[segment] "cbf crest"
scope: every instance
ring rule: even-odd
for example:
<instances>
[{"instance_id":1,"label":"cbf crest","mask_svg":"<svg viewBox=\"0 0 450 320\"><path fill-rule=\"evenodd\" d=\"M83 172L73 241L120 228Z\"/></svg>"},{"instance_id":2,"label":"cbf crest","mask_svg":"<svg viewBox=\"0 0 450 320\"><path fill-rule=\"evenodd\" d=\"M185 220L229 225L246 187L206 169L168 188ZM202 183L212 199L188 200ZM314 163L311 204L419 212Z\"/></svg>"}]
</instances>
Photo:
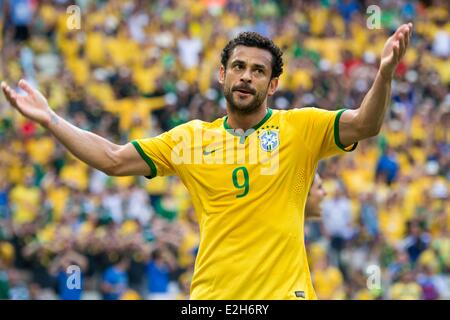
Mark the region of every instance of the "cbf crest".
<instances>
[{"instance_id":1,"label":"cbf crest","mask_svg":"<svg viewBox=\"0 0 450 320\"><path fill-rule=\"evenodd\" d=\"M260 143L260 146L264 151L269 152L273 151L277 148L279 147L279 132L278 127L272 126L265 126L267 127L263 127L259 130L258 131L259 135L258 135Z\"/></svg>"}]
</instances>

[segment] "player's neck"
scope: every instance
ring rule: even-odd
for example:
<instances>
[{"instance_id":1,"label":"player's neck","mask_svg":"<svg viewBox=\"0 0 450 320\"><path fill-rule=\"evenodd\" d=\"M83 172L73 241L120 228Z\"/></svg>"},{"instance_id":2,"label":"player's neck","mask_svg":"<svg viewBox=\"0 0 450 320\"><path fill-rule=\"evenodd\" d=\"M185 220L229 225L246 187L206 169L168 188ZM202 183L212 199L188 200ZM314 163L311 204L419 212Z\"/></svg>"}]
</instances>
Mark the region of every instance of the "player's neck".
<instances>
[{"instance_id":1,"label":"player's neck","mask_svg":"<svg viewBox=\"0 0 450 320\"><path fill-rule=\"evenodd\" d=\"M262 121L267 114L268 111L266 103L265 105L260 107L255 113L249 114L244 114L236 112L228 112L227 124L230 128L235 129L241 129L245 131L255 126Z\"/></svg>"}]
</instances>

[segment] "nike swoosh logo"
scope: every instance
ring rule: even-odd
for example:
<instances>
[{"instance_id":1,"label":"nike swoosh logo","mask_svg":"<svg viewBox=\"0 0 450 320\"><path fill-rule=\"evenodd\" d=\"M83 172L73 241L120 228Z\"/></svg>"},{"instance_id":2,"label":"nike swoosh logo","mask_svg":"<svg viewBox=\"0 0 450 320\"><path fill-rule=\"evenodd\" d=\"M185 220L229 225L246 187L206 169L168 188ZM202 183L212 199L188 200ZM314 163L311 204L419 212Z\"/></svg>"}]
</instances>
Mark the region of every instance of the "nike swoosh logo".
<instances>
[{"instance_id":1,"label":"nike swoosh logo","mask_svg":"<svg viewBox=\"0 0 450 320\"><path fill-rule=\"evenodd\" d=\"M209 155L213 153L217 150L219 149L215 149L213 150L209 150L211 151L205 150L203 151L203 155Z\"/></svg>"}]
</instances>

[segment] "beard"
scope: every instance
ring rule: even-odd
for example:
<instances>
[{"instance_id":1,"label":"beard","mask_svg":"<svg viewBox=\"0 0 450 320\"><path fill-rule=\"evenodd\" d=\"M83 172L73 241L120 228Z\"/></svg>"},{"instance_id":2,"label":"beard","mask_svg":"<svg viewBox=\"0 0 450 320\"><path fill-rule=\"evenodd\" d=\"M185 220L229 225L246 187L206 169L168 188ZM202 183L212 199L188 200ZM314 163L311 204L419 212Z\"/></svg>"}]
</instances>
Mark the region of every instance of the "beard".
<instances>
[{"instance_id":1,"label":"beard","mask_svg":"<svg viewBox=\"0 0 450 320\"><path fill-rule=\"evenodd\" d=\"M225 97L231 112L248 115L256 112L260 107L263 103L267 96L268 87L264 92L259 92L249 87L243 86L237 86L233 87L228 87L224 88L224 95ZM239 89L243 89L251 94L245 98L241 99L235 96L234 92L238 92Z\"/></svg>"}]
</instances>

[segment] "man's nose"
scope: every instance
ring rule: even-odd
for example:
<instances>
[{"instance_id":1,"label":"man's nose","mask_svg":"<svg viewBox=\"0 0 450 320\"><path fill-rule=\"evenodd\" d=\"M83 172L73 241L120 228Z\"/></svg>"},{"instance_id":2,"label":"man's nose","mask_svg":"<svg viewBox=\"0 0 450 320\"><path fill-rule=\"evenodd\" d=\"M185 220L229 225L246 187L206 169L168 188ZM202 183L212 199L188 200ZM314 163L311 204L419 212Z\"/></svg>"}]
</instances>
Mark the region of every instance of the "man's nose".
<instances>
[{"instance_id":1,"label":"man's nose","mask_svg":"<svg viewBox=\"0 0 450 320\"><path fill-rule=\"evenodd\" d=\"M252 78L252 76L250 68L246 68L244 72L242 73L241 77L241 81L243 81L249 83L251 82Z\"/></svg>"}]
</instances>

